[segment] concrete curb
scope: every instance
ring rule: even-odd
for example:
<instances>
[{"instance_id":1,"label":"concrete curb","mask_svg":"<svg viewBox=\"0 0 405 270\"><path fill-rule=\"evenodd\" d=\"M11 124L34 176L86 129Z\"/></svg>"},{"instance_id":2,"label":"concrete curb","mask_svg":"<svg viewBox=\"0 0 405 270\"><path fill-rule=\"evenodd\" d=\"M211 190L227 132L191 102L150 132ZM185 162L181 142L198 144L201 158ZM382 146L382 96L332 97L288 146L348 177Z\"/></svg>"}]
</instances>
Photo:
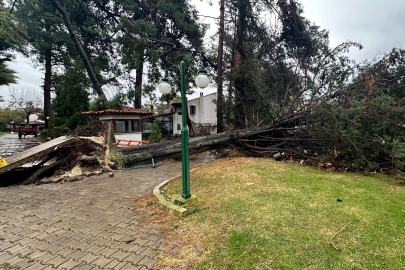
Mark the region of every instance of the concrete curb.
<instances>
[{"instance_id":1,"label":"concrete curb","mask_svg":"<svg viewBox=\"0 0 405 270\"><path fill-rule=\"evenodd\" d=\"M161 183L153 189L153 193L156 198L158 202L158 207L163 210L169 212L169 214L175 215L176 216L180 218L186 217L188 213L186 212L189 210L183 207L166 200L162 194L160 192L160 188L166 185L172 181L174 179L180 176L181 176L181 174L173 177ZM190 169L190 173L198 169L199 168L195 168L191 170Z\"/></svg>"}]
</instances>

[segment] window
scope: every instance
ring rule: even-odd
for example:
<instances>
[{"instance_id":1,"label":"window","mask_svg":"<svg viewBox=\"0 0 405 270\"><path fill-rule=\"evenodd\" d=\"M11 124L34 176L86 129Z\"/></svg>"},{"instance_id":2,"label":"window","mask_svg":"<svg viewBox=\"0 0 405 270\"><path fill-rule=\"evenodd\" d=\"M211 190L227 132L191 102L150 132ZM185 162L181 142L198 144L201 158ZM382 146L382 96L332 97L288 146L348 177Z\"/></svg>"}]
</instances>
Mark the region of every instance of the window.
<instances>
[{"instance_id":1,"label":"window","mask_svg":"<svg viewBox=\"0 0 405 270\"><path fill-rule=\"evenodd\" d=\"M124 120L116 120L116 128L115 132L126 132L126 121Z\"/></svg>"},{"instance_id":2,"label":"window","mask_svg":"<svg viewBox=\"0 0 405 270\"><path fill-rule=\"evenodd\" d=\"M196 106L195 105L191 105L190 108L190 114L196 114Z\"/></svg>"},{"instance_id":3,"label":"window","mask_svg":"<svg viewBox=\"0 0 405 270\"><path fill-rule=\"evenodd\" d=\"M139 120L114 120L115 132L119 133L130 132L139 132Z\"/></svg>"},{"instance_id":4,"label":"window","mask_svg":"<svg viewBox=\"0 0 405 270\"><path fill-rule=\"evenodd\" d=\"M179 124L177 124L177 130L181 130L181 125Z\"/></svg>"}]
</instances>

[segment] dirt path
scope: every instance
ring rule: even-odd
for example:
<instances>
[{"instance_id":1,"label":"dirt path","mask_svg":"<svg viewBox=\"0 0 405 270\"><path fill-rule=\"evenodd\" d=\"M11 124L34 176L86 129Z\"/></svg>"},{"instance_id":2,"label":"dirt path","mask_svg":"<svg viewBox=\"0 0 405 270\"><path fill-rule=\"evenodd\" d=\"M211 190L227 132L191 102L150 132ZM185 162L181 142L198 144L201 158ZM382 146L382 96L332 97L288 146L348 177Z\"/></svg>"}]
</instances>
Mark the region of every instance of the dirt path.
<instances>
[{"instance_id":1,"label":"dirt path","mask_svg":"<svg viewBox=\"0 0 405 270\"><path fill-rule=\"evenodd\" d=\"M134 198L147 193L156 185L174 175L181 173L181 162L172 162L153 169L148 168L125 171L116 171L115 176L111 178L106 174L86 178L78 182L42 185L14 186L0 189L0 268L11 269L6 267L18 266L22 269L32 270L43 269L113 269L117 270L158 269L154 266L157 256L162 253L176 253L180 247L174 246L166 246L167 240L162 236L158 226L143 222L146 214L142 213L133 214L132 209ZM206 160L202 157L190 160L190 168Z\"/></svg>"}]
</instances>

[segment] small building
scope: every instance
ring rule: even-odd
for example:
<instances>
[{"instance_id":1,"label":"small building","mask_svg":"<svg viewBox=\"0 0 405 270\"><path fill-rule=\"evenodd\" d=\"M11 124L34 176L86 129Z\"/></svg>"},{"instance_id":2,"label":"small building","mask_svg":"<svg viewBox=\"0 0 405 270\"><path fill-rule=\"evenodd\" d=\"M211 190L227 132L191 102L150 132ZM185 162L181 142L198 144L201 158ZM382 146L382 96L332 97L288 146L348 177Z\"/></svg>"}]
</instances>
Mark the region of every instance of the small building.
<instances>
[{"instance_id":1,"label":"small building","mask_svg":"<svg viewBox=\"0 0 405 270\"><path fill-rule=\"evenodd\" d=\"M110 109L99 111L82 112L83 115L93 116L97 116L99 120L108 122L112 124L116 139L124 139L142 141L142 135L141 116L151 115L152 113L138 109L127 107L122 108L124 109Z\"/></svg>"},{"instance_id":2,"label":"small building","mask_svg":"<svg viewBox=\"0 0 405 270\"><path fill-rule=\"evenodd\" d=\"M194 128L195 133L198 135L202 135L215 134L217 121L216 116L216 105L214 102L217 96L215 92L205 96L201 92L199 97L187 101L187 105L189 116ZM151 116L143 119L142 121L144 128L144 134L148 135L149 126L157 116L161 121L159 127L163 135L180 135L182 126L182 110L181 103L172 103L170 108L163 114L156 116Z\"/></svg>"}]
</instances>

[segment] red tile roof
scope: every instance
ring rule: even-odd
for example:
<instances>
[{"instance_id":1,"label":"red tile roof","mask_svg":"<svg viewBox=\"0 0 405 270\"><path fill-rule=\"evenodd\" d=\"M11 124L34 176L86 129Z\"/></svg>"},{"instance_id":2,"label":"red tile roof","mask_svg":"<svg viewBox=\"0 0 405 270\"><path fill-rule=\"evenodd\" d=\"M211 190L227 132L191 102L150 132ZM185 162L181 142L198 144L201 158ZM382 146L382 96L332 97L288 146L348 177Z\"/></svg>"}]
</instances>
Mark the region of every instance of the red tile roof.
<instances>
[{"instance_id":1,"label":"red tile roof","mask_svg":"<svg viewBox=\"0 0 405 270\"><path fill-rule=\"evenodd\" d=\"M82 112L83 115L97 116L100 115L119 114L126 114L145 115L151 115L154 113L150 112L149 112L138 109L128 107L124 107L124 108L120 110L114 109L109 109L101 111L94 111L86 112Z\"/></svg>"}]
</instances>

